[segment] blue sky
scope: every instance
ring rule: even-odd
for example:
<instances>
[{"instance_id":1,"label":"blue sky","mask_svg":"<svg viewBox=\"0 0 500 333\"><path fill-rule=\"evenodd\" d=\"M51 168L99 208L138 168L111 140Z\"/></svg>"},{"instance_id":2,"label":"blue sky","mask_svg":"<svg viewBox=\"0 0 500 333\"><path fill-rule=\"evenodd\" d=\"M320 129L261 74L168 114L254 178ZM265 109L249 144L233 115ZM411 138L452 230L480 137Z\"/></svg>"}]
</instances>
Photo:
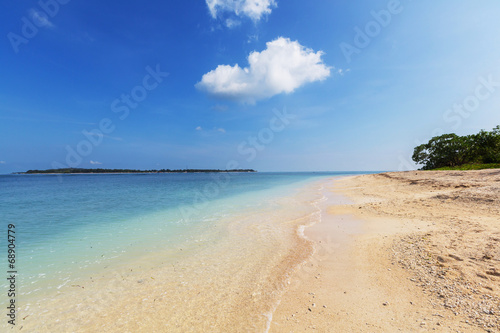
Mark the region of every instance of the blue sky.
<instances>
[{"instance_id":1,"label":"blue sky","mask_svg":"<svg viewBox=\"0 0 500 333\"><path fill-rule=\"evenodd\" d=\"M415 168L410 159L414 146L442 133L468 134L500 125L500 3L496 1L469 2L443 1L374 1L222 0L144 1L44 0L2 2L0 13L1 41L0 49L0 173L67 166L88 167L155 169L160 168L226 168L228 164L265 171L392 170Z\"/></svg>"}]
</instances>

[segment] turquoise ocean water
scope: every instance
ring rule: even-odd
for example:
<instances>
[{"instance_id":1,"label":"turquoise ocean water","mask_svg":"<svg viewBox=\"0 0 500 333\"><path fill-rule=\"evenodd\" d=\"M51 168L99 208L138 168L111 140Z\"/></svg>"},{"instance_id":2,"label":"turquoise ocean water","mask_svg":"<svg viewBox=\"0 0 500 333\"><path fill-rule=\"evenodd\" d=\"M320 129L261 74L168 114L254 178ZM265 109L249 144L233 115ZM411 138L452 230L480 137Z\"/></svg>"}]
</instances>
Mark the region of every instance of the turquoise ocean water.
<instances>
[{"instance_id":1,"label":"turquoise ocean water","mask_svg":"<svg viewBox=\"0 0 500 333\"><path fill-rule=\"evenodd\" d=\"M17 283L23 299L27 299L32 295L54 292L80 277L147 254L182 247L187 248L197 242L217 224L245 211L257 211L275 198L290 195L295 190L315 181L348 173L207 173L183 174L58 175L0 175L0 209L2 234L6 234L8 224L14 224L16 233L16 269L18 273ZM4 251L0 258L0 266L7 272L7 237L1 237L0 246ZM2 290L6 290L7 285L5 280L1 282Z\"/></svg>"}]
</instances>

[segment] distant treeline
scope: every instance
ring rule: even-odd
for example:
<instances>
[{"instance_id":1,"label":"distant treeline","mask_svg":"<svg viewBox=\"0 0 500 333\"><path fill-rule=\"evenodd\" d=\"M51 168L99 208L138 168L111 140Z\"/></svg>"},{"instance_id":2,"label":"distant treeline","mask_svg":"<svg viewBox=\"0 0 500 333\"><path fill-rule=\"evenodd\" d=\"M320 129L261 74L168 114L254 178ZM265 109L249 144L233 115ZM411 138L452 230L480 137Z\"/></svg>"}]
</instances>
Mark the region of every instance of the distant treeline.
<instances>
[{"instance_id":1,"label":"distant treeline","mask_svg":"<svg viewBox=\"0 0 500 333\"><path fill-rule=\"evenodd\" d=\"M482 130L477 134L463 136L459 136L455 134L446 134L432 138L428 143L420 145L414 148L414 152L412 158L417 164L423 165L422 169L425 170L448 167L455 167L467 164L493 164L500 163L500 126L496 126L492 131L486 131Z\"/></svg>"},{"instance_id":2,"label":"distant treeline","mask_svg":"<svg viewBox=\"0 0 500 333\"><path fill-rule=\"evenodd\" d=\"M14 174L95 174L118 173L184 173L207 173L230 172L257 172L252 169L233 169L229 170L211 169L183 169L173 170L169 169L153 170L144 170L122 169L108 169L96 168L92 169L80 168L62 168L58 169L38 170L29 170L25 172L18 172Z\"/></svg>"}]
</instances>

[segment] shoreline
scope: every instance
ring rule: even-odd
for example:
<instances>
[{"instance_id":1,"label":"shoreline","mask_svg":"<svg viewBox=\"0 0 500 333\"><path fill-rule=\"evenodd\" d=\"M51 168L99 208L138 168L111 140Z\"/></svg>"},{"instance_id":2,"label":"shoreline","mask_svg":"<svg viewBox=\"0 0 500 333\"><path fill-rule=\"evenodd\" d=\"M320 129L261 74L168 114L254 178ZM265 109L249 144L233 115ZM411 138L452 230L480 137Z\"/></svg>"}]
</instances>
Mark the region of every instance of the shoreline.
<instances>
[{"instance_id":1,"label":"shoreline","mask_svg":"<svg viewBox=\"0 0 500 333\"><path fill-rule=\"evenodd\" d=\"M500 170L470 172L418 172L371 174L351 176L329 177L305 183L294 195L277 198L272 207L262 208L223 223L217 242L188 254L187 247L175 251L190 258L175 260L163 259L153 252L147 261L156 263L137 268L129 263L105 275L91 278L84 284L63 288L54 300L33 305L34 314L46 306L53 306L57 311L40 316L37 325L32 314L23 319L24 329L36 328L40 331L63 331L68 328L84 332L98 329L107 332L168 328L171 332L197 329L220 331L238 329L259 332L295 332L302 331L335 332L350 331L363 332L424 331L428 330L470 332L496 331L500 310L498 283L500 230L497 222L500 215ZM466 285L455 277L465 277ZM459 252L468 244L467 253ZM481 259L471 263L470 257ZM169 313L168 317L153 315ZM248 239L249 231L255 238ZM89 315L95 319L88 322Z\"/></svg>"},{"instance_id":2,"label":"shoreline","mask_svg":"<svg viewBox=\"0 0 500 333\"><path fill-rule=\"evenodd\" d=\"M114 265L106 265L103 269L65 285L52 296L41 299L33 298L28 308L26 303L22 304L19 313L20 324L16 329L44 332L74 331L83 332L94 331L113 332L125 330L156 330L167 329L174 332L191 330L210 331L248 330L259 332L268 330L274 309L287 285L292 267L297 267L312 251L312 245L297 233L298 225L308 225L317 218L318 210L311 205L322 198L318 190L321 181L314 179L292 186L294 193L269 192L272 202L256 205L262 198L233 215L213 222L213 230L199 243L192 243L192 249L176 247L172 253L156 252ZM184 256L176 258L177 254Z\"/></svg>"},{"instance_id":3,"label":"shoreline","mask_svg":"<svg viewBox=\"0 0 500 333\"><path fill-rule=\"evenodd\" d=\"M330 188L336 197L329 201L321 222L305 229L306 236L315 243L315 254L292 277L292 282L275 313L270 332L313 331L324 332L357 331L361 332L420 331L494 332L499 330L500 298L498 287L500 231L498 220L500 170L484 170L470 172L458 171L387 173L375 175L351 176L335 180ZM482 252L467 259L471 251ZM461 231L471 229L473 237ZM458 253L465 247L469 253Z\"/></svg>"}]
</instances>

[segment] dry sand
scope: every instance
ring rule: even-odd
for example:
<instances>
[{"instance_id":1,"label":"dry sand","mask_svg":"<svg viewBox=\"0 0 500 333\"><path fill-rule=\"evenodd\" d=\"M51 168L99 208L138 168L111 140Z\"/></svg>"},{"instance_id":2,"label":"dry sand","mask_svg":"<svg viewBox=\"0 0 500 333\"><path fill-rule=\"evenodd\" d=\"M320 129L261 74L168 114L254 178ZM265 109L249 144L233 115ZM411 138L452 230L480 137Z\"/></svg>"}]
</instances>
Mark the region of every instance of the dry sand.
<instances>
[{"instance_id":1,"label":"dry sand","mask_svg":"<svg viewBox=\"0 0 500 333\"><path fill-rule=\"evenodd\" d=\"M275 312L270 332L424 332L429 331L452 332L500 332L500 170L478 171L418 171L349 177L338 180L332 185L332 190L350 200L333 197L326 203L344 200L344 204L327 206L321 222L306 230L305 235L315 243L316 253L293 274L289 288Z\"/></svg>"}]
</instances>

